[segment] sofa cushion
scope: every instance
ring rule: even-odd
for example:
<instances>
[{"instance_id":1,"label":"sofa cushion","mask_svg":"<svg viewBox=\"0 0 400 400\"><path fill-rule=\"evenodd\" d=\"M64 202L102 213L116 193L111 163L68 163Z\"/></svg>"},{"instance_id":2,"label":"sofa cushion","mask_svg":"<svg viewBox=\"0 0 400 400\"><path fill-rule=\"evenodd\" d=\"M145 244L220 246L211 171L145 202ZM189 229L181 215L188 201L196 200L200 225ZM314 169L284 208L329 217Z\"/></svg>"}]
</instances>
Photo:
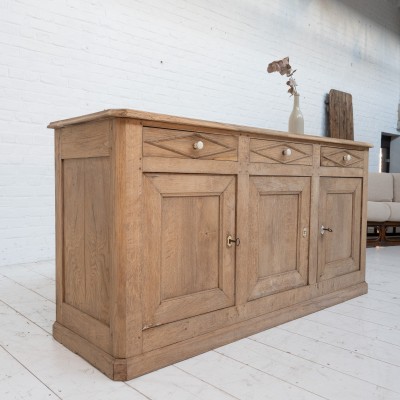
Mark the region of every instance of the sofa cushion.
<instances>
[{"instance_id":1,"label":"sofa cushion","mask_svg":"<svg viewBox=\"0 0 400 400\"><path fill-rule=\"evenodd\" d=\"M392 173L393 178L394 190L394 197L393 201L398 202L400 202L400 173Z\"/></svg>"},{"instance_id":2,"label":"sofa cushion","mask_svg":"<svg viewBox=\"0 0 400 400\"><path fill-rule=\"evenodd\" d=\"M368 221L379 222L383 222L388 220L390 216L390 209L388 203L380 202L368 201L367 215L367 219Z\"/></svg>"},{"instance_id":3,"label":"sofa cushion","mask_svg":"<svg viewBox=\"0 0 400 400\"><path fill-rule=\"evenodd\" d=\"M386 203L382 203L385 204L389 207L390 211L390 216L388 219L388 221L393 221L400 222L400 202L390 202Z\"/></svg>"},{"instance_id":4,"label":"sofa cushion","mask_svg":"<svg viewBox=\"0 0 400 400\"><path fill-rule=\"evenodd\" d=\"M388 173L369 173L368 182L368 200L372 201L376 201L389 202L393 201L393 178L392 174Z\"/></svg>"}]
</instances>

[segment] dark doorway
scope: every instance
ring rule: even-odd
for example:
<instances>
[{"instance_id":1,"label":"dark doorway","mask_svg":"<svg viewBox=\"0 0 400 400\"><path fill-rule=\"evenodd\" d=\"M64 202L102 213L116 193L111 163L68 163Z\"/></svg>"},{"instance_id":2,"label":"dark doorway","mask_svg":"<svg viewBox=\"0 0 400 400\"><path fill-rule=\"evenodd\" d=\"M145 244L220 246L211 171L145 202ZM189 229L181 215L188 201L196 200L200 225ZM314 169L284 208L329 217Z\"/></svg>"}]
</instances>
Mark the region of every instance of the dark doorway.
<instances>
[{"instance_id":1,"label":"dark doorway","mask_svg":"<svg viewBox=\"0 0 400 400\"><path fill-rule=\"evenodd\" d=\"M380 160L380 172L387 172L387 174L390 170L390 155L391 141L392 137L391 135L387 135L382 133L381 138Z\"/></svg>"}]
</instances>

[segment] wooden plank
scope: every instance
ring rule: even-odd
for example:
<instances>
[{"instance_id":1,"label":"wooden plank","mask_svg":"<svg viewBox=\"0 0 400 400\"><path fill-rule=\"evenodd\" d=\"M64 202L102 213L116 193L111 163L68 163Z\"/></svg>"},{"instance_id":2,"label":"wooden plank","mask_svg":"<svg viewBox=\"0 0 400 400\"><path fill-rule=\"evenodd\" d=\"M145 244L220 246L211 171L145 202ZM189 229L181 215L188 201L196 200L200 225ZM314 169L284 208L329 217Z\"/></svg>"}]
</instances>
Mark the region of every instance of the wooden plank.
<instances>
[{"instance_id":1,"label":"wooden plank","mask_svg":"<svg viewBox=\"0 0 400 400\"><path fill-rule=\"evenodd\" d=\"M240 246L236 247L236 269L235 273L236 278L235 287L235 305L242 305L246 303L248 298L247 283L247 268L243 268L237 267L241 265L245 266L248 261L250 236L248 219L249 217L249 171L248 169L250 153L249 151L250 139L246 136L241 135L239 139L239 164L240 166L237 178L238 191L236 201L236 235L241 241Z\"/></svg>"},{"instance_id":2,"label":"wooden plank","mask_svg":"<svg viewBox=\"0 0 400 400\"><path fill-rule=\"evenodd\" d=\"M312 166L292 165L271 164L263 163L250 163L248 166L248 170L251 175L265 175L288 176L311 176L313 172Z\"/></svg>"},{"instance_id":3,"label":"wooden plank","mask_svg":"<svg viewBox=\"0 0 400 400\"><path fill-rule=\"evenodd\" d=\"M143 159L143 172L162 172L179 173L183 171L187 173L213 173L217 170L219 174L227 174L232 175L238 172L239 167L237 162L208 160L177 159L154 157L147 157Z\"/></svg>"},{"instance_id":4,"label":"wooden plank","mask_svg":"<svg viewBox=\"0 0 400 400\"><path fill-rule=\"evenodd\" d=\"M369 161L369 156L368 151L365 151L364 158L364 166L363 170L364 174L362 184L362 194L361 196L362 200L361 219L361 223L360 230L361 228L360 247L360 269L365 278L366 268L366 252L367 230L367 214L368 192L368 183Z\"/></svg>"},{"instance_id":5,"label":"wooden plank","mask_svg":"<svg viewBox=\"0 0 400 400\"><path fill-rule=\"evenodd\" d=\"M320 167L318 171L317 172L320 177L326 176L327 177L331 176L342 177L363 177L364 175L364 171L362 168L358 168L336 167Z\"/></svg>"},{"instance_id":6,"label":"wooden plank","mask_svg":"<svg viewBox=\"0 0 400 400\"><path fill-rule=\"evenodd\" d=\"M110 354L112 349L111 344L110 328L107 325L85 313L65 303L63 305L63 326L64 326L73 331L93 344Z\"/></svg>"},{"instance_id":7,"label":"wooden plank","mask_svg":"<svg viewBox=\"0 0 400 400\"><path fill-rule=\"evenodd\" d=\"M126 154L125 149L126 145L125 124L125 120L121 119L114 119L112 129L112 139L111 190L113 194L112 198L110 219L111 229L111 246L112 250L111 261L111 292L110 327L113 340L113 344L112 355L117 358L122 358L126 357L127 331L126 326L126 276L127 272L126 253L126 237L124 228L125 218L125 208L127 204L126 191Z\"/></svg>"},{"instance_id":8,"label":"wooden plank","mask_svg":"<svg viewBox=\"0 0 400 400\"><path fill-rule=\"evenodd\" d=\"M82 311L86 311L86 284L85 261L85 221L84 198L85 190L84 168L85 160L79 159L63 160L63 192L64 196L63 201L64 208L63 223L64 229L63 234L64 250L63 277L64 297L63 301Z\"/></svg>"},{"instance_id":9,"label":"wooden plank","mask_svg":"<svg viewBox=\"0 0 400 400\"><path fill-rule=\"evenodd\" d=\"M143 213L144 204L143 200L142 129L142 125L136 121L125 119L125 138L126 136L125 145L126 192L125 215L124 227L126 240L126 280L125 284L126 296L126 357L133 356L142 352L142 272L145 267L143 263L143 218L139 218Z\"/></svg>"},{"instance_id":10,"label":"wooden plank","mask_svg":"<svg viewBox=\"0 0 400 400\"><path fill-rule=\"evenodd\" d=\"M319 222L319 216L317 211L316 213L315 205L319 203L320 194L319 191L320 179L318 175L320 160L320 146L314 144L313 155L313 174L311 180L311 194L310 209L309 211L310 215L309 242L309 268L308 283L311 285L316 283L317 279L318 260L317 256L318 252L318 238L320 233L318 224Z\"/></svg>"},{"instance_id":11,"label":"wooden plank","mask_svg":"<svg viewBox=\"0 0 400 400\"><path fill-rule=\"evenodd\" d=\"M337 138L341 139L354 140L353 114L352 99L351 94L332 89L329 91L329 130L331 138Z\"/></svg>"},{"instance_id":12,"label":"wooden plank","mask_svg":"<svg viewBox=\"0 0 400 400\"><path fill-rule=\"evenodd\" d=\"M143 289L143 326L145 327L152 324L152 319L156 312L157 307L161 304L161 278L159 269L161 265L161 219L160 217L162 213L161 194L157 187L146 174L143 182L143 193L147 207L143 211L143 217L144 221L143 228L143 237L149 240L154 237L154 242L150 243L143 242L143 257L147 266L143 269L142 274L144 286ZM158 237L155 237L156 233Z\"/></svg>"},{"instance_id":13,"label":"wooden plank","mask_svg":"<svg viewBox=\"0 0 400 400\"><path fill-rule=\"evenodd\" d=\"M64 267L63 263L64 257L64 251L63 247L64 241L64 191L63 162L61 158L60 139L61 134L60 130L56 130L54 138L55 142L55 217L56 249L56 320L60 323L62 323L62 306L64 299Z\"/></svg>"},{"instance_id":14,"label":"wooden plank","mask_svg":"<svg viewBox=\"0 0 400 400\"><path fill-rule=\"evenodd\" d=\"M111 184L112 200L110 217L112 254L111 261L111 289L110 293L111 303L110 315L111 319L110 324L113 340L113 347L112 354L117 358L123 358L140 353L142 348L141 327L141 302L140 291L142 262L141 237L142 222L138 216L142 215L142 186L141 157L142 128L137 122L124 119L117 119L113 121L112 143Z\"/></svg>"},{"instance_id":15,"label":"wooden plank","mask_svg":"<svg viewBox=\"0 0 400 400\"><path fill-rule=\"evenodd\" d=\"M85 232L84 245L85 243L85 297L85 311L90 315L108 325L110 322L110 261L110 226L109 222L110 206L110 157L101 157L99 158L89 158L84 160L85 188L84 203L80 206L84 208L85 222L84 228Z\"/></svg>"},{"instance_id":16,"label":"wooden plank","mask_svg":"<svg viewBox=\"0 0 400 400\"><path fill-rule=\"evenodd\" d=\"M70 127L68 126L61 129L61 156L63 159L76 158L83 158L94 157L109 156L111 152L110 134L111 130L111 121L105 120L107 121L95 121L80 125Z\"/></svg>"}]
</instances>

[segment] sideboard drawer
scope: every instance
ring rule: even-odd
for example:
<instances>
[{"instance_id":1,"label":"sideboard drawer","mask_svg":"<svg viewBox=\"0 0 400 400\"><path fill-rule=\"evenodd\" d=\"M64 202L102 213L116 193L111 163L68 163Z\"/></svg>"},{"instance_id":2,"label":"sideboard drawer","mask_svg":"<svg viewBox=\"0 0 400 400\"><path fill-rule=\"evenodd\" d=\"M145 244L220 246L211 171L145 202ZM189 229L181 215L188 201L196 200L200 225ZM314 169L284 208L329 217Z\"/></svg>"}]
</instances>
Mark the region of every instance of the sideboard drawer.
<instances>
[{"instance_id":1,"label":"sideboard drawer","mask_svg":"<svg viewBox=\"0 0 400 400\"><path fill-rule=\"evenodd\" d=\"M150 157L179 158L230 161L237 161L238 157L238 137L233 135L213 134L199 132L149 127L143 127L143 157Z\"/></svg>"},{"instance_id":2,"label":"sideboard drawer","mask_svg":"<svg viewBox=\"0 0 400 400\"><path fill-rule=\"evenodd\" d=\"M250 146L250 162L258 162L274 164L305 165L311 166L312 164L313 147L311 144L295 143L291 142L277 141L258 139L251 139Z\"/></svg>"},{"instance_id":3,"label":"sideboard drawer","mask_svg":"<svg viewBox=\"0 0 400 400\"><path fill-rule=\"evenodd\" d=\"M364 152L362 151L342 148L331 147L321 146L321 166L334 167L362 168L364 159Z\"/></svg>"}]
</instances>

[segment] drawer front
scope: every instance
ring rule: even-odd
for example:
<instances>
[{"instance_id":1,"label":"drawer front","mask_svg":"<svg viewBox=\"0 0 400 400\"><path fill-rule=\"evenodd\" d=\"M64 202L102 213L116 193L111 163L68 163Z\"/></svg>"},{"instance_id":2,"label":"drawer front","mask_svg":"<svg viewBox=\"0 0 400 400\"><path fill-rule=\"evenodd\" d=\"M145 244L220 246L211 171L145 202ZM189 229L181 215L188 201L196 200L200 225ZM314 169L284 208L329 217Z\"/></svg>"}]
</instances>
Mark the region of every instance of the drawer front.
<instances>
[{"instance_id":1,"label":"drawer front","mask_svg":"<svg viewBox=\"0 0 400 400\"><path fill-rule=\"evenodd\" d=\"M364 159L364 151L346 149L344 148L329 147L321 146L321 166L334 167L362 168Z\"/></svg>"},{"instance_id":2,"label":"drawer front","mask_svg":"<svg viewBox=\"0 0 400 400\"><path fill-rule=\"evenodd\" d=\"M251 139L250 146L250 162L257 162L275 164L304 165L312 166L313 145L307 144L289 142L265 140L255 139Z\"/></svg>"},{"instance_id":3,"label":"drawer front","mask_svg":"<svg viewBox=\"0 0 400 400\"><path fill-rule=\"evenodd\" d=\"M238 157L238 137L229 135L202 133L203 132L184 131L171 129L144 127L143 132L143 153L144 157L180 158L189 159L198 159L228 161L237 161Z\"/></svg>"}]
</instances>

